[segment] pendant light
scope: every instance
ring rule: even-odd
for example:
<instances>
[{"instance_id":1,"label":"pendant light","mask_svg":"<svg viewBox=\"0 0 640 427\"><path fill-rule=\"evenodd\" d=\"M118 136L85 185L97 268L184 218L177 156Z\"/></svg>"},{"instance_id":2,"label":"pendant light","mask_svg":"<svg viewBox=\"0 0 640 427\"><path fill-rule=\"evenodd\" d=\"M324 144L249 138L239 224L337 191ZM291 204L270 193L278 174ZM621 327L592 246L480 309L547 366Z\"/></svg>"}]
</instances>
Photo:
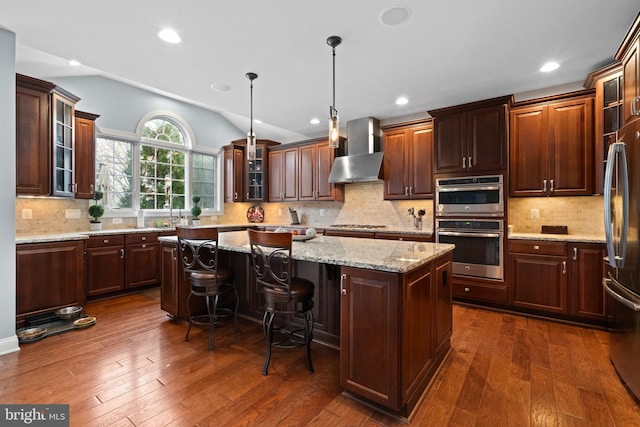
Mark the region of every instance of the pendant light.
<instances>
[{"instance_id":1,"label":"pendant light","mask_svg":"<svg viewBox=\"0 0 640 427\"><path fill-rule=\"evenodd\" d=\"M330 107L329 130L329 139L328 141L329 147L335 148L339 148L339 125L338 112L335 107L335 50L336 46L340 45L342 39L338 36L331 36L327 38L327 44L332 47L333 65L333 102Z\"/></svg>"},{"instance_id":2,"label":"pendant light","mask_svg":"<svg viewBox=\"0 0 640 427\"><path fill-rule=\"evenodd\" d=\"M247 160L255 160L256 156L256 137L252 127L253 121L253 81L259 76L255 73L250 72L245 75L250 81L250 130L247 136Z\"/></svg>"}]
</instances>

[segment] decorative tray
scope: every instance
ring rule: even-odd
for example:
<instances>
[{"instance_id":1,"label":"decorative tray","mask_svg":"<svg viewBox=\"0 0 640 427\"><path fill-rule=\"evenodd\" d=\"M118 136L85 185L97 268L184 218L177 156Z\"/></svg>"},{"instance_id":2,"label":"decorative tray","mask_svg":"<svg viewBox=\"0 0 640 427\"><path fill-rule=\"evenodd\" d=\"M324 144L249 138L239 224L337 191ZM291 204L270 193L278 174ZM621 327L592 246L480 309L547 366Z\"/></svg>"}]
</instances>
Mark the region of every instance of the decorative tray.
<instances>
[{"instance_id":1,"label":"decorative tray","mask_svg":"<svg viewBox=\"0 0 640 427\"><path fill-rule=\"evenodd\" d=\"M86 315L84 315L77 319L66 320L55 317L56 321L51 318L45 320L52 320L45 323L36 322L38 325L30 324L27 319L27 326L15 331L20 343L28 343L38 341L48 336L66 332L70 330L86 328L92 326L96 323L96 318Z\"/></svg>"}]
</instances>

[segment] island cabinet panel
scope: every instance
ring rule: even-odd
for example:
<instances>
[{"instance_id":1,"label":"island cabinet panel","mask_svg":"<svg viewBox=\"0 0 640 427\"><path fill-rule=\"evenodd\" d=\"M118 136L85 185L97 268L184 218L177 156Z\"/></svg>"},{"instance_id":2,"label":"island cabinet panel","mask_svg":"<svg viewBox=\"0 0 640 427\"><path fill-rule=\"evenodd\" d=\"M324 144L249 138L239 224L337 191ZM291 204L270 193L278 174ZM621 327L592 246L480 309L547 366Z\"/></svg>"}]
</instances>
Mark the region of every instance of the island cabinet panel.
<instances>
[{"instance_id":1,"label":"island cabinet panel","mask_svg":"<svg viewBox=\"0 0 640 427\"><path fill-rule=\"evenodd\" d=\"M177 245L172 243L162 243L160 248L161 266L160 276L161 280L161 288L160 299L161 309L165 311L175 318L185 314L180 312L180 287L186 287L179 268L178 251Z\"/></svg>"},{"instance_id":2,"label":"island cabinet panel","mask_svg":"<svg viewBox=\"0 0 640 427\"><path fill-rule=\"evenodd\" d=\"M606 295L601 281L605 274L604 262L605 248L603 244L575 243L570 247L571 261L571 283L570 314L585 319L591 319L602 322L606 321L607 316L606 303Z\"/></svg>"},{"instance_id":3,"label":"island cabinet panel","mask_svg":"<svg viewBox=\"0 0 640 427\"><path fill-rule=\"evenodd\" d=\"M124 235L102 235L100 236L92 236L86 242L86 285L87 295L91 296L120 291L124 289L125 258L124 239Z\"/></svg>"},{"instance_id":4,"label":"island cabinet panel","mask_svg":"<svg viewBox=\"0 0 640 427\"><path fill-rule=\"evenodd\" d=\"M410 420L414 409L450 348L451 320L451 255L447 254L406 274L384 272L350 267L342 267L341 293L341 375L340 380L348 395L374 405L383 407L402 417Z\"/></svg>"},{"instance_id":5,"label":"island cabinet panel","mask_svg":"<svg viewBox=\"0 0 640 427\"><path fill-rule=\"evenodd\" d=\"M84 274L83 251L83 241L65 241L64 242L48 243L20 244L16 246L16 301L17 327L23 327L25 320L28 316L44 313L68 306L75 305L83 306L85 302L83 282Z\"/></svg>"},{"instance_id":6,"label":"island cabinet panel","mask_svg":"<svg viewBox=\"0 0 640 427\"><path fill-rule=\"evenodd\" d=\"M129 288L155 284L160 281L159 254L160 250L157 233L136 233L125 235L125 287Z\"/></svg>"}]
</instances>

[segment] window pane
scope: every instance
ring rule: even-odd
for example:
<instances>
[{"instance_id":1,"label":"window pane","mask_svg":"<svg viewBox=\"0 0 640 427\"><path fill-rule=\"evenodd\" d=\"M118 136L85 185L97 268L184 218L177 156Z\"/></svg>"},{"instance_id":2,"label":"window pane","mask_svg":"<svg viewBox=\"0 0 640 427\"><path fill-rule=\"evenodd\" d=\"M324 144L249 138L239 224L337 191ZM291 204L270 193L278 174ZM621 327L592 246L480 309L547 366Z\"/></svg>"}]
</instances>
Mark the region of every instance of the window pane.
<instances>
[{"instance_id":1,"label":"window pane","mask_svg":"<svg viewBox=\"0 0 640 427\"><path fill-rule=\"evenodd\" d=\"M205 208L215 208L215 160L214 156L197 153L193 153L192 184L192 195L196 195L201 197L200 207Z\"/></svg>"},{"instance_id":2,"label":"window pane","mask_svg":"<svg viewBox=\"0 0 640 427\"><path fill-rule=\"evenodd\" d=\"M132 153L132 144L127 142L104 138L96 138L96 183L95 188L103 193L102 203L107 209L118 208L132 208L132 166L133 162Z\"/></svg>"},{"instance_id":3,"label":"window pane","mask_svg":"<svg viewBox=\"0 0 640 427\"><path fill-rule=\"evenodd\" d=\"M185 152L145 145L141 145L140 153L140 208L145 209L155 209L184 208L185 190Z\"/></svg>"},{"instance_id":4,"label":"window pane","mask_svg":"<svg viewBox=\"0 0 640 427\"><path fill-rule=\"evenodd\" d=\"M143 137L165 142L169 142L181 145L185 145L184 137L180 129L175 124L163 119L154 119L146 122L141 133Z\"/></svg>"}]
</instances>

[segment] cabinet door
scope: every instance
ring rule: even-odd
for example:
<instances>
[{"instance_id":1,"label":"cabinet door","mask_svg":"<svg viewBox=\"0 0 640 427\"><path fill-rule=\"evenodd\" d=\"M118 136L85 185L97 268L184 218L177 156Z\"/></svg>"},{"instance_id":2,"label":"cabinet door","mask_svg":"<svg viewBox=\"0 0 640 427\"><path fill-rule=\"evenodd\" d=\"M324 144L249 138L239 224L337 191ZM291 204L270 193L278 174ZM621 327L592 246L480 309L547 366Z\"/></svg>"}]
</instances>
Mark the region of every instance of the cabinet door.
<instances>
[{"instance_id":1,"label":"cabinet door","mask_svg":"<svg viewBox=\"0 0 640 427\"><path fill-rule=\"evenodd\" d=\"M283 200L284 195L283 186L284 188L283 178L283 150L273 150L268 153L269 171L269 201L274 202L279 202Z\"/></svg>"},{"instance_id":2,"label":"cabinet door","mask_svg":"<svg viewBox=\"0 0 640 427\"><path fill-rule=\"evenodd\" d=\"M549 180L548 187L550 195L589 195L593 193L594 178L593 161L594 152L593 129L593 98L581 98L549 105L549 127L550 131L549 140Z\"/></svg>"},{"instance_id":3,"label":"cabinet door","mask_svg":"<svg viewBox=\"0 0 640 427\"><path fill-rule=\"evenodd\" d=\"M328 181L335 155L335 149L328 146L328 142L324 141L315 145L316 149L316 200L328 200L343 201L344 199L343 184L333 184Z\"/></svg>"},{"instance_id":4,"label":"cabinet door","mask_svg":"<svg viewBox=\"0 0 640 427\"><path fill-rule=\"evenodd\" d=\"M75 152L76 156L75 167L76 188L75 199L92 199L94 195L95 175L95 123L93 118L78 117L80 112L76 111L75 126Z\"/></svg>"},{"instance_id":5,"label":"cabinet door","mask_svg":"<svg viewBox=\"0 0 640 427\"><path fill-rule=\"evenodd\" d=\"M543 187L548 175L548 110L546 106L535 106L515 109L510 112L510 196L536 196L545 195Z\"/></svg>"},{"instance_id":6,"label":"cabinet door","mask_svg":"<svg viewBox=\"0 0 640 427\"><path fill-rule=\"evenodd\" d=\"M409 194L411 198L425 198L433 196L433 127L429 125L424 127L413 128L408 130L410 147L409 165L410 175L409 180L410 184Z\"/></svg>"},{"instance_id":7,"label":"cabinet door","mask_svg":"<svg viewBox=\"0 0 640 427\"><path fill-rule=\"evenodd\" d=\"M399 351L399 284L396 275L383 273L376 271L343 267L342 275L340 376L340 384L343 388L394 410L399 409Z\"/></svg>"},{"instance_id":8,"label":"cabinet door","mask_svg":"<svg viewBox=\"0 0 640 427\"><path fill-rule=\"evenodd\" d=\"M567 314L568 310L567 305L567 259L563 257L539 256L530 256L523 254L513 254L513 305L531 309L561 314Z\"/></svg>"},{"instance_id":9,"label":"cabinet door","mask_svg":"<svg viewBox=\"0 0 640 427\"><path fill-rule=\"evenodd\" d=\"M407 142L407 135L405 129L400 129L384 133L384 144L385 150L383 158L384 199L388 200L397 199L407 199L409 190L408 188L409 172L407 166L409 162L407 158L409 152L406 148Z\"/></svg>"},{"instance_id":10,"label":"cabinet door","mask_svg":"<svg viewBox=\"0 0 640 427\"><path fill-rule=\"evenodd\" d=\"M467 114L468 142L467 151L467 166L470 172L502 169L506 169L507 165L506 128L505 107L501 105L470 111Z\"/></svg>"},{"instance_id":11,"label":"cabinet door","mask_svg":"<svg viewBox=\"0 0 640 427\"><path fill-rule=\"evenodd\" d=\"M435 173L466 172L466 141L467 135L466 124L466 113L458 113L436 117L435 120L435 141L434 146L435 168Z\"/></svg>"},{"instance_id":12,"label":"cabinet door","mask_svg":"<svg viewBox=\"0 0 640 427\"><path fill-rule=\"evenodd\" d=\"M231 146L226 146L224 154L224 164L225 190L224 201L228 203L233 202L244 201L244 153L242 149Z\"/></svg>"},{"instance_id":13,"label":"cabinet door","mask_svg":"<svg viewBox=\"0 0 640 427\"><path fill-rule=\"evenodd\" d=\"M91 296L96 295L123 290L124 288L124 269L125 263L124 246L105 246L107 247L91 248L86 250L86 285L87 295Z\"/></svg>"},{"instance_id":14,"label":"cabinet door","mask_svg":"<svg viewBox=\"0 0 640 427\"><path fill-rule=\"evenodd\" d=\"M316 145L308 145L299 147L299 200L315 200L317 173L317 166Z\"/></svg>"},{"instance_id":15,"label":"cabinet door","mask_svg":"<svg viewBox=\"0 0 640 427\"><path fill-rule=\"evenodd\" d=\"M71 305L84 305L84 297L83 280L84 274L83 251L83 243L79 241L67 241L58 243L45 243L16 245L16 312L20 323L28 314L49 311Z\"/></svg>"},{"instance_id":16,"label":"cabinet door","mask_svg":"<svg viewBox=\"0 0 640 427\"><path fill-rule=\"evenodd\" d=\"M435 266L435 347L437 352L446 347L452 331L452 264L450 258Z\"/></svg>"},{"instance_id":17,"label":"cabinet door","mask_svg":"<svg viewBox=\"0 0 640 427\"><path fill-rule=\"evenodd\" d=\"M16 91L16 194L49 195L50 168L49 170L50 157L49 128L48 94L17 86Z\"/></svg>"},{"instance_id":18,"label":"cabinet door","mask_svg":"<svg viewBox=\"0 0 640 427\"><path fill-rule=\"evenodd\" d=\"M294 201L298 200L298 147L293 147L295 148L284 149L283 152L282 179L283 187L283 201Z\"/></svg>"},{"instance_id":19,"label":"cabinet door","mask_svg":"<svg viewBox=\"0 0 640 427\"><path fill-rule=\"evenodd\" d=\"M75 192L75 152L74 129L74 104L63 97L53 93L52 100L52 125L53 155L53 169L52 194L58 196L73 197Z\"/></svg>"},{"instance_id":20,"label":"cabinet door","mask_svg":"<svg viewBox=\"0 0 640 427\"><path fill-rule=\"evenodd\" d=\"M128 288L141 286L158 283L160 279L159 275L160 271L159 266L159 243L144 243L146 244L128 245L125 248L125 263L126 267L125 280L125 286Z\"/></svg>"},{"instance_id":21,"label":"cabinet door","mask_svg":"<svg viewBox=\"0 0 640 427\"><path fill-rule=\"evenodd\" d=\"M178 250L175 244L162 243L161 248L161 291L160 295L161 301L161 309L175 317L179 317L179 287L180 281L178 275Z\"/></svg>"},{"instance_id":22,"label":"cabinet door","mask_svg":"<svg viewBox=\"0 0 640 427\"><path fill-rule=\"evenodd\" d=\"M606 298L604 289L601 281L605 274L603 261L605 253L603 245L593 244L574 244L571 250L572 257L571 262L572 268L571 273L571 307L570 314L589 319L606 320Z\"/></svg>"},{"instance_id":23,"label":"cabinet door","mask_svg":"<svg viewBox=\"0 0 640 427\"><path fill-rule=\"evenodd\" d=\"M631 107L631 103L636 96L640 96L640 40L636 40L622 59L623 76L623 100L624 122L628 123L637 117L632 114Z\"/></svg>"}]
</instances>

